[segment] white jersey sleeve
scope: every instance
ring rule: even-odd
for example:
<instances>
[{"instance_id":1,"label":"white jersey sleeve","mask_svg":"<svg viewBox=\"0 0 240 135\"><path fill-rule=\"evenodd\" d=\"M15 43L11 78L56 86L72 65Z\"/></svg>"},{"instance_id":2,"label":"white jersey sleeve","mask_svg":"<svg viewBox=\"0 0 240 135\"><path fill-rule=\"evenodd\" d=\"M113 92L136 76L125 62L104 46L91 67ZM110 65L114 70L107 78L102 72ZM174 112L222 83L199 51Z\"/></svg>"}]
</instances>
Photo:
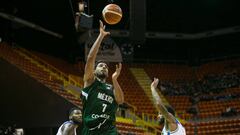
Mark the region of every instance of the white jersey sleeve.
<instances>
[{"instance_id":1,"label":"white jersey sleeve","mask_svg":"<svg viewBox=\"0 0 240 135\"><path fill-rule=\"evenodd\" d=\"M63 135L62 127L66 124L71 123L69 124L74 124L72 122L68 121L65 122L60 126L56 135ZM74 131L74 135L77 135L76 130L77 129L73 129Z\"/></svg>"},{"instance_id":2,"label":"white jersey sleeve","mask_svg":"<svg viewBox=\"0 0 240 135\"><path fill-rule=\"evenodd\" d=\"M172 131L166 130L165 125L162 131L162 135L186 135L186 133L185 129L180 122L176 120L177 125L177 129L174 131Z\"/></svg>"}]
</instances>

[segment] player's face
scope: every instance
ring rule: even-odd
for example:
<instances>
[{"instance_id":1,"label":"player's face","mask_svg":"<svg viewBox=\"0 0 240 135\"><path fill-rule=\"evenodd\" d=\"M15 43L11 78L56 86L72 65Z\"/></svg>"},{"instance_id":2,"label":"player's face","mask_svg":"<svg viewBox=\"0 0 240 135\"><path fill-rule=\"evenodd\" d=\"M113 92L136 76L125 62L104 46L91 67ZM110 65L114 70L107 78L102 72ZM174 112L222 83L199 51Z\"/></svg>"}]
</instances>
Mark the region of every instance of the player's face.
<instances>
[{"instance_id":1,"label":"player's face","mask_svg":"<svg viewBox=\"0 0 240 135\"><path fill-rule=\"evenodd\" d=\"M100 78L104 79L108 77L108 67L106 63L101 63L103 62L99 63L98 64L95 70L95 75L99 78Z\"/></svg>"},{"instance_id":2,"label":"player's face","mask_svg":"<svg viewBox=\"0 0 240 135\"><path fill-rule=\"evenodd\" d=\"M72 120L78 122L82 122L82 114L81 110L74 110L72 114Z\"/></svg>"}]
</instances>

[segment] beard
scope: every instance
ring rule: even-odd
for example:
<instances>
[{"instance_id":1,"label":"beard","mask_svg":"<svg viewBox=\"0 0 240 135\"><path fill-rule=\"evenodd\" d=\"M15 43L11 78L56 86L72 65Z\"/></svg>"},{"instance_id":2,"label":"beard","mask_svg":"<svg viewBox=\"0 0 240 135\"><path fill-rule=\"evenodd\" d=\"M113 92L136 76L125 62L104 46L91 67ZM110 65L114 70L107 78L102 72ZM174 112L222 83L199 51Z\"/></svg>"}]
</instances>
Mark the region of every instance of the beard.
<instances>
[{"instance_id":1,"label":"beard","mask_svg":"<svg viewBox=\"0 0 240 135\"><path fill-rule=\"evenodd\" d=\"M98 72L100 73L95 73L95 76L100 79L102 80L107 78L107 75L102 72Z\"/></svg>"},{"instance_id":2,"label":"beard","mask_svg":"<svg viewBox=\"0 0 240 135\"><path fill-rule=\"evenodd\" d=\"M82 121L74 119L72 119L73 123L77 125L79 125L83 122Z\"/></svg>"},{"instance_id":3,"label":"beard","mask_svg":"<svg viewBox=\"0 0 240 135\"><path fill-rule=\"evenodd\" d=\"M159 124L164 124L165 120L163 116L162 118L159 119Z\"/></svg>"}]
</instances>

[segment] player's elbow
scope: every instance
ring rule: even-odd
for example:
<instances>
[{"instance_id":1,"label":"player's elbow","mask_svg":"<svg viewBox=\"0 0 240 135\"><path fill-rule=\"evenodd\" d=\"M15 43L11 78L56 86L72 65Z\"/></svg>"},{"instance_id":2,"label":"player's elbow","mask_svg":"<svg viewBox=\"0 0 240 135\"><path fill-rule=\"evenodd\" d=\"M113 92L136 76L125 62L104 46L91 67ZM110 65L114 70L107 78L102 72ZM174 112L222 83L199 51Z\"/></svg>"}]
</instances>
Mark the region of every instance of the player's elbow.
<instances>
[{"instance_id":1,"label":"player's elbow","mask_svg":"<svg viewBox=\"0 0 240 135\"><path fill-rule=\"evenodd\" d=\"M123 101L119 101L118 104L123 104L125 102Z\"/></svg>"},{"instance_id":2,"label":"player's elbow","mask_svg":"<svg viewBox=\"0 0 240 135\"><path fill-rule=\"evenodd\" d=\"M123 104L124 103L124 99L125 98L121 97L117 99L116 98L116 102L119 104Z\"/></svg>"}]
</instances>

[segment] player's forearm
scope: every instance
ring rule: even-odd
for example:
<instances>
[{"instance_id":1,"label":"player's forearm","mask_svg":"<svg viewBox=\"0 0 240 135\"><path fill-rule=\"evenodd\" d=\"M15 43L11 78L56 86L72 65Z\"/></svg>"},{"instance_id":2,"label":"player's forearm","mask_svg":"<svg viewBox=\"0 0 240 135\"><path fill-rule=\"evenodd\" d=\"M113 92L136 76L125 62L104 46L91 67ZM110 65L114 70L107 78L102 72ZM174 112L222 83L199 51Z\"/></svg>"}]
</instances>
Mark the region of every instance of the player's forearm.
<instances>
[{"instance_id":1,"label":"player's forearm","mask_svg":"<svg viewBox=\"0 0 240 135\"><path fill-rule=\"evenodd\" d=\"M91 48L88 55L86 64L85 68L84 81L86 81L91 77L92 77L93 72L94 68L94 66L97 54L102 41L104 37L105 36L100 33L95 42Z\"/></svg>"},{"instance_id":2,"label":"player's forearm","mask_svg":"<svg viewBox=\"0 0 240 135\"><path fill-rule=\"evenodd\" d=\"M102 41L104 37L104 35L100 33L93 45L90 50L88 55L87 60L88 62L88 60L91 61L95 62L95 59L97 54Z\"/></svg>"},{"instance_id":3,"label":"player's forearm","mask_svg":"<svg viewBox=\"0 0 240 135\"><path fill-rule=\"evenodd\" d=\"M155 88L153 87L151 87L152 95L155 103L157 104L161 104L162 103L160 98Z\"/></svg>"},{"instance_id":4,"label":"player's forearm","mask_svg":"<svg viewBox=\"0 0 240 135\"><path fill-rule=\"evenodd\" d=\"M122 90L117 80L115 79L111 80L113 81L114 92L115 98L118 104L120 104L124 103L124 95Z\"/></svg>"},{"instance_id":5,"label":"player's forearm","mask_svg":"<svg viewBox=\"0 0 240 135\"><path fill-rule=\"evenodd\" d=\"M168 112L164 106L164 104L163 104L161 99L156 90L154 87L151 87L152 94L154 101L154 102L159 112L164 116L168 115Z\"/></svg>"}]
</instances>

